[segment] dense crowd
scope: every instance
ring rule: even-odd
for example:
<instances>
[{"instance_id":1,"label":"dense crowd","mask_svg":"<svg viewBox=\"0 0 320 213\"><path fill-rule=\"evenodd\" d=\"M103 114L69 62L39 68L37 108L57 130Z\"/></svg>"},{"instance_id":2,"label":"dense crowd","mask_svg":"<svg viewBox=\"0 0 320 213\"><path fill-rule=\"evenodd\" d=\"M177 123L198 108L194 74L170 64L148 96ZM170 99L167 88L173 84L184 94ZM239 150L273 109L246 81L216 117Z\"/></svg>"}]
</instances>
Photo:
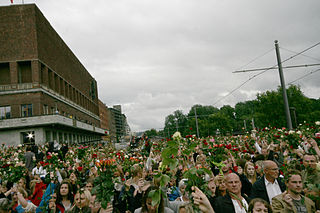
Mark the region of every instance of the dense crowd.
<instances>
[{"instance_id":1,"label":"dense crowd","mask_svg":"<svg viewBox=\"0 0 320 213\"><path fill-rule=\"evenodd\" d=\"M305 124L294 130L271 128L256 130L244 135L232 136L219 136L204 138L198 138L193 135L182 136L177 132L169 139L150 139L144 136L126 149L116 150L112 144L92 144L88 145L47 143L43 145L26 145L12 146L2 145L0 152L0 176L1 180L0 191L0 212L129 212L133 213L146 212L205 212L209 213L282 212L320 212L320 166L319 162L320 122L313 125Z\"/></svg>"}]
</instances>

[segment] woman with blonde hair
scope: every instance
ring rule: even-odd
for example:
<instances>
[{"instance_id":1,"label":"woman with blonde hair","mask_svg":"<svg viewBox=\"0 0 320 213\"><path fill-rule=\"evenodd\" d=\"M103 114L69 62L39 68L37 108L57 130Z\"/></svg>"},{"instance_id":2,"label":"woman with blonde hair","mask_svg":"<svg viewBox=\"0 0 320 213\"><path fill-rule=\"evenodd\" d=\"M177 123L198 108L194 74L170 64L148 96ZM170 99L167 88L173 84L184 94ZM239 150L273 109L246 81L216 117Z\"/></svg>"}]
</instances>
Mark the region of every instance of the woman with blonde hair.
<instances>
[{"instance_id":1,"label":"woman with blonde hair","mask_svg":"<svg viewBox=\"0 0 320 213\"><path fill-rule=\"evenodd\" d=\"M245 175L252 185L256 182L257 176L255 169L255 167L253 163L249 161L247 162L246 163L244 169L244 173Z\"/></svg>"},{"instance_id":2,"label":"woman with blonde hair","mask_svg":"<svg viewBox=\"0 0 320 213\"><path fill-rule=\"evenodd\" d=\"M81 189L77 191L74 197L74 204L72 208L65 212L68 213L80 213L78 212L87 213L91 213L91 209L89 206L91 198L91 194L88 190L82 189Z\"/></svg>"}]
</instances>

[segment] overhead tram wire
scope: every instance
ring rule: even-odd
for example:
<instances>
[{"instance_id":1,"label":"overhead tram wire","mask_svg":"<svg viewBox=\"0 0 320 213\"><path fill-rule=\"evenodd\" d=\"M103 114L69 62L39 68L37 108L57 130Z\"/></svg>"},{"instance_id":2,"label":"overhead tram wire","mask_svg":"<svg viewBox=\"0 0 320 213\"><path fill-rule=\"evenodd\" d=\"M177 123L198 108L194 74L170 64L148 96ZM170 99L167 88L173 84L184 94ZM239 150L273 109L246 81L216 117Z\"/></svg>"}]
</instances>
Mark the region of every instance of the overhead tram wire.
<instances>
[{"instance_id":1,"label":"overhead tram wire","mask_svg":"<svg viewBox=\"0 0 320 213\"><path fill-rule=\"evenodd\" d=\"M274 50L273 48L269 50L261 55L256 57L257 58L252 59L251 61L244 65L240 68L238 69L241 69L247 66L252 63L261 58L269 53Z\"/></svg>"},{"instance_id":2,"label":"overhead tram wire","mask_svg":"<svg viewBox=\"0 0 320 213\"><path fill-rule=\"evenodd\" d=\"M292 81L286 85L291 85L295 82L300 80L308 76L320 71L320 67L319 69L314 70L300 77L293 81Z\"/></svg>"},{"instance_id":3,"label":"overhead tram wire","mask_svg":"<svg viewBox=\"0 0 320 213\"><path fill-rule=\"evenodd\" d=\"M257 76L255 75L252 77L251 77L240 85L234 89L225 96L224 96L214 103L213 105L215 105L220 102L220 101L224 99L230 95L235 91L240 88L249 81L253 78ZM238 69L242 69L242 68L247 66L252 63L266 55L272 51L273 51L273 48L258 56L253 59L246 64L244 65L240 68Z\"/></svg>"},{"instance_id":4,"label":"overhead tram wire","mask_svg":"<svg viewBox=\"0 0 320 213\"><path fill-rule=\"evenodd\" d=\"M320 61L320 59L313 57L303 54L301 54L302 56L318 61ZM294 51L281 47L279 48L292 53L296 53L298 52Z\"/></svg>"},{"instance_id":5,"label":"overhead tram wire","mask_svg":"<svg viewBox=\"0 0 320 213\"><path fill-rule=\"evenodd\" d=\"M271 69L275 69L273 68L277 67L277 64L272 67L267 68L263 71L251 77L247 80L245 81L230 92L226 95L221 98L212 105L215 105L221 101L222 100L229 96L251 80L266 72ZM281 64L282 64L294 58L299 55L300 55L305 52L319 45L320 43L320 42L319 42L309 47L302 51L297 53L294 55L282 61ZM263 55L265 55L264 53Z\"/></svg>"},{"instance_id":6,"label":"overhead tram wire","mask_svg":"<svg viewBox=\"0 0 320 213\"><path fill-rule=\"evenodd\" d=\"M300 52L299 52L285 60L280 63L283 63L290 60L295 57L299 55L303 55L301 54L319 45L320 43L319 41L318 43L317 43L306 49Z\"/></svg>"}]
</instances>

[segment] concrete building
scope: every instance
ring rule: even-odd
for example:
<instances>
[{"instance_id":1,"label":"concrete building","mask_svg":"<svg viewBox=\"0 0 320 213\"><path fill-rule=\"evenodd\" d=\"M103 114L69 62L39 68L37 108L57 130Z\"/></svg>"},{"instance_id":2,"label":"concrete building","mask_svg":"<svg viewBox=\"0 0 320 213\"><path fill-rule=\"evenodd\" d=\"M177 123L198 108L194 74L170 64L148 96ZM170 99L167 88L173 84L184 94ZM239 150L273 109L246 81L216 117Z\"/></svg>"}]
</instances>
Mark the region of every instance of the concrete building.
<instances>
[{"instance_id":1,"label":"concrete building","mask_svg":"<svg viewBox=\"0 0 320 213\"><path fill-rule=\"evenodd\" d=\"M101 124L101 128L105 129L106 135L104 138L105 140L115 142L119 142L119 141L123 136L127 136L131 134L131 131L129 125L128 125L126 116L122 112L121 105L115 105L111 108L107 106L102 102L99 99L99 107Z\"/></svg>"},{"instance_id":2,"label":"concrete building","mask_svg":"<svg viewBox=\"0 0 320 213\"><path fill-rule=\"evenodd\" d=\"M98 140L106 133L100 127L99 109L97 83L49 23L35 4L26 4L24 5L13 5L0 7L0 106L0 143L16 145L23 143L35 143L39 144L50 141L84 142Z\"/></svg>"}]
</instances>

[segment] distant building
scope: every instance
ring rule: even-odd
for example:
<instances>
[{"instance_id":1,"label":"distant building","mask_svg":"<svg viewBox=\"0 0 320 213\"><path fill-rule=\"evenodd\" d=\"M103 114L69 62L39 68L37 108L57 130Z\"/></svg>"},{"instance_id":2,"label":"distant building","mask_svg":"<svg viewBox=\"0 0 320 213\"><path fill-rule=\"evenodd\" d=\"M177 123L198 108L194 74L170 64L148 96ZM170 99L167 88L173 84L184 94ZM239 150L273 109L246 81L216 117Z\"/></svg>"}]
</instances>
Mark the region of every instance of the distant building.
<instances>
[{"instance_id":1,"label":"distant building","mask_svg":"<svg viewBox=\"0 0 320 213\"><path fill-rule=\"evenodd\" d=\"M26 4L22 5L13 5L0 7L0 106L0 143L16 145L23 143L34 143L41 144L48 141L69 142L85 142L99 140L105 132L100 126L97 85L96 81L85 68L52 27L35 4Z\"/></svg>"},{"instance_id":2,"label":"distant building","mask_svg":"<svg viewBox=\"0 0 320 213\"><path fill-rule=\"evenodd\" d=\"M101 124L101 128L104 129L107 134L107 137L104 137L105 140L109 140L115 142L119 142L120 138L131 134L131 131L129 125L128 125L126 116L122 113L121 105L115 105L111 108L108 108L104 103L99 100L99 107Z\"/></svg>"}]
</instances>

